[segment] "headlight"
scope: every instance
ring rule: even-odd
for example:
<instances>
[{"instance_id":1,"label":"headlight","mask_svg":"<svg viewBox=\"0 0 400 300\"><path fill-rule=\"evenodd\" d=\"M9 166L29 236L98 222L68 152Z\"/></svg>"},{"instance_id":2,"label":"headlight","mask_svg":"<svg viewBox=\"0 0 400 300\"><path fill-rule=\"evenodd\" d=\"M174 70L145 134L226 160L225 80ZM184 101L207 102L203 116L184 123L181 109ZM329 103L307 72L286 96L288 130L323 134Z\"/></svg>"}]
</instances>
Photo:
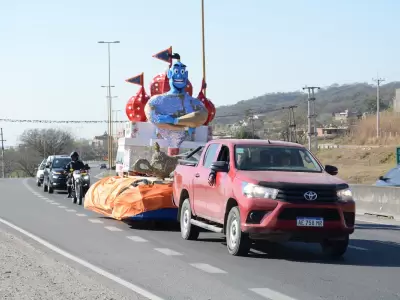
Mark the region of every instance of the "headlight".
<instances>
[{"instance_id":1,"label":"headlight","mask_svg":"<svg viewBox=\"0 0 400 300\"><path fill-rule=\"evenodd\" d=\"M85 180L89 180L89 176L87 175L86 175L82 178Z\"/></svg>"},{"instance_id":2,"label":"headlight","mask_svg":"<svg viewBox=\"0 0 400 300\"><path fill-rule=\"evenodd\" d=\"M242 187L242 191L244 195L248 198L259 198L276 199L279 190L272 188L264 187L250 183L243 183Z\"/></svg>"},{"instance_id":3,"label":"headlight","mask_svg":"<svg viewBox=\"0 0 400 300\"><path fill-rule=\"evenodd\" d=\"M60 177L57 175L53 175L53 179L58 179Z\"/></svg>"},{"instance_id":4,"label":"headlight","mask_svg":"<svg viewBox=\"0 0 400 300\"><path fill-rule=\"evenodd\" d=\"M350 189L348 188L346 189L345 189L337 191L337 194L339 201L344 202L352 201L353 199L352 193Z\"/></svg>"}]
</instances>

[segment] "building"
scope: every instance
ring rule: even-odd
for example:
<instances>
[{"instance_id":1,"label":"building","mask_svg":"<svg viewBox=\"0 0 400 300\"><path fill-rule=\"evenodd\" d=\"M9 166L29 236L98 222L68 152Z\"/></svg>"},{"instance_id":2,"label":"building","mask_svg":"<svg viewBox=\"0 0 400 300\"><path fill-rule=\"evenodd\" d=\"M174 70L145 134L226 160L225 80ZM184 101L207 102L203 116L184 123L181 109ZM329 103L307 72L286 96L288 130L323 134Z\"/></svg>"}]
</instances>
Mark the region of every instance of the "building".
<instances>
[{"instance_id":1,"label":"building","mask_svg":"<svg viewBox=\"0 0 400 300\"><path fill-rule=\"evenodd\" d=\"M92 146L95 147L103 147L107 145L108 137L108 136L107 132L104 132L104 134L100 136L95 136L92 141Z\"/></svg>"}]
</instances>

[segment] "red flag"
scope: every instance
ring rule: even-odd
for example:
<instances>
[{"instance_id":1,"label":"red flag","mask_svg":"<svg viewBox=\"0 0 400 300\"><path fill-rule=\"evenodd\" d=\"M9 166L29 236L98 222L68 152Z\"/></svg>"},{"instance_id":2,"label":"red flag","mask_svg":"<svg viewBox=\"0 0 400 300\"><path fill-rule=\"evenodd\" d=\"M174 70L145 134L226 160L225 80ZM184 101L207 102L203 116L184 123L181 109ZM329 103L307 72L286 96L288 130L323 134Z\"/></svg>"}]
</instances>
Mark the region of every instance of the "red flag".
<instances>
[{"instance_id":1,"label":"red flag","mask_svg":"<svg viewBox=\"0 0 400 300\"><path fill-rule=\"evenodd\" d=\"M162 60L169 63L170 65L172 62L172 46L152 56L158 59Z\"/></svg>"},{"instance_id":2,"label":"red flag","mask_svg":"<svg viewBox=\"0 0 400 300\"><path fill-rule=\"evenodd\" d=\"M128 79L124 80L129 83L136 84L143 86L144 84L144 73L141 73L141 74L134 77L132 77Z\"/></svg>"}]
</instances>

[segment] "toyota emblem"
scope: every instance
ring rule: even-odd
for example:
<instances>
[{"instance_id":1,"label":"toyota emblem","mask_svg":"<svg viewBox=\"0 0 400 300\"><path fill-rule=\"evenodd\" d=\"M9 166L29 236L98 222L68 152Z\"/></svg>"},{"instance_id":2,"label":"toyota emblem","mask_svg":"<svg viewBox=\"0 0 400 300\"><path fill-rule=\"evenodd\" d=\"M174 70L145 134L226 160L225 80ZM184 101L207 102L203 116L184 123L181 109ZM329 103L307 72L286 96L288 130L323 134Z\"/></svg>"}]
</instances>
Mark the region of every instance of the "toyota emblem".
<instances>
[{"instance_id":1,"label":"toyota emblem","mask_svg":"<svg viewBox=\"0 0 400 300\"><path fill-rule=\"evenodd\" d=\"M312 191L307 191L309 192L304 193L304 198L308 201L315 201L317 199L317 195L316 193Z\"/></svg>"}]
</instances>

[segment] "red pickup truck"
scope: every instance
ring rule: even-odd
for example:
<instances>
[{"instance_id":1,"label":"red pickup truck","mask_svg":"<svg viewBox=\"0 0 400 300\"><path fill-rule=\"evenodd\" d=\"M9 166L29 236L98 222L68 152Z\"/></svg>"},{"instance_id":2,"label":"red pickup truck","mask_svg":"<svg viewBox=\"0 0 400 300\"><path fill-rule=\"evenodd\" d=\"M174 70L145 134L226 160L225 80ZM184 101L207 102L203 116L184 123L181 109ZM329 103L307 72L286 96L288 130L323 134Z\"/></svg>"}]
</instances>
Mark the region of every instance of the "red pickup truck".
<instances>
[{"instance_id":1,"label":"red pickup truck","mask_svg":"<svg viewBox=\"0 0 400 300\"><path fill-rule=\"evenodd\" d=\"M333 257L340 257L346 252L349 241L349 235L354 232L355 218L355 202L348 184L336 177L339 169L330 165L323 166L306 148L299 144L279 141L223 139L210 141L205 147L199 147L178 164L174 172L173 196L175 204L179 208L178 217L183 239L194 240L199 237L199 227L212 231L225 234L229 253L233 255L248 255L253 241L274 245L286 241L296 241L320 243L323 251ZM196 152L201 154L197 160L193 158Z\"/></svg>"}]
</instances>

